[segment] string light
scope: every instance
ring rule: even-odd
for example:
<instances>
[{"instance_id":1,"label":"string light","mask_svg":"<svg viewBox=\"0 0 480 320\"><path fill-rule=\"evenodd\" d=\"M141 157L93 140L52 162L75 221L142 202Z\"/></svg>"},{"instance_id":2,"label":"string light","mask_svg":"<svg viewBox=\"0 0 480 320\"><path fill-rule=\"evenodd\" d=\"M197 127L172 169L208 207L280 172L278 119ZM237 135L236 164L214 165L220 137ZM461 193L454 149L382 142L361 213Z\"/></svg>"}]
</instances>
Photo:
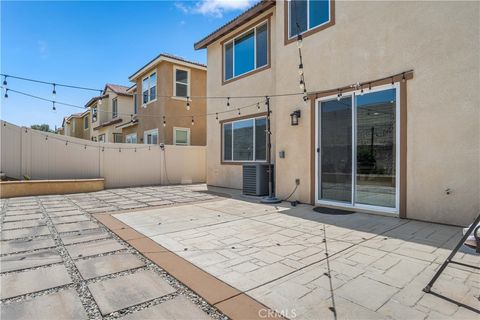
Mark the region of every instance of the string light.
<instances>
[{"instance_id":1,"label":"string light","mask_svg":"<svg viewBox=\"0 0 480 320\"><path fill-rule=\"evenodd\" d=\"M297 46L300 50L302 48L303 44L303 38L301 34L298 34L297 39Z\"/></svg>"},{"instance_id":2,"label":"string light","mask_svg":"<svg viewBox=\"0 0 480 320\"><path fill-rule=\"evenodd\" d=\"M370 82L369 84L368 88L369 86L369 91L371 91L372 87Z\"/></svg>"},{"instance_id":3,"label":"string light","mask_svg":"<svg viewBox=\"0 0 480 320\"><path fill-rule=\"evenodd\" d=\"M304 90L305 89L305 85L303 79L300 79L299 86L301 90Z\"/></svg>"},{"instance_id":4,"label":"string light","mask_svg":"<svg viewBox=\"0 0 480 320\"><path fill-rule=\"evenodd\" d=\"M258 101L257 104L257 109L260 110L260 105Z\"/></svg>"},{"instance_id":5,"label":"string light","mask_svg":"<svg viewBox=\"0 0 480 320\"><path fill-rule=\"evenodd\" d=\"M241 112L239 107L238 110L238 115L241 115Z\"/></svg>"},{"instance_id":6,"label":"string light","mask_svg":"<svg viewBox=\"0 0 480 320\"><path fill-rule=\"evenodd\" d=\"M163 125L165 128L166 124L166 120L164 115L163 117Z\"/></svg>"},{"instance_id":7,"label":"string light","mask_svg":"<svg viewBox=\"0 0 480 320\"><path fill-rule=\"evenodd\" d=\"M7 75L4 75L4 79L3 84L5 86L7 86Z\"/></svg>"},{"instance_id":8,"label":"string light","mask_svg":"<svg viewBox=\"0 0 480 320\"><path fill-rule=\"evenodd\" d=\"M52 110L55 111L56 111L55 101L52 101Z\"/></svg>"},{"instance_id":9,"label":"string light","mask_svg":"<svg viewBox=\"0 0 480 320\"><path fill-rule=\"evenodd\" d=\"M53 95L53 100L56 100L56 85L54 82L53 86L52 97Z\"/></svg>"},{"instance_id":10,"label":"string light","mask_svg":"<svg viewBox=\"0 0 480 320\"><path fill-rule=\"evenodd\" d=\"M394 86L394 79L395 78L391 77L391 85Z\"/></svg>"},{"instance_id":11,"label":"string light","mask_svg":"<svg viewBox=\"0 0 480 320\"><path fill-rule=\"evenodd\" d=\"M190 109L189 95L188 97L187 95L186 100L186 110L189 111Z\"/></svg>"},{"instance_id":12,"label":"string light","mask_svg":"<svg viewBox=\"0 0 480 320\"><path fill-rule=\"evenodd\" d=\"M218 113L216 113L216 120L220 119L218 117Z\"/></svg>"},{"instance_id":13,"label":"string light","mask_svg":"<svg viewBox=\"0 0 480 320\"><path fill-rule=\"evenodd\" d=\"M340 88L338 91L337 97L337 101L341 101L340 100L342 96L342 92Z\"/></svg>"},{"instance_id":14,"label":"string light","mask_svg":"<svg viewBox=\"0 0 480 320\"><path fill-rule=\"evenodd\" d=\"M10 89L6 88L5 91L4 98L8 98L8 90Z\"/></svg>"},{"instance_id":15,"label":"string light","mask_svg":"<svg viewBox=\"0 0 480 320\"><path fill-rule=\"evenodd\" d=\"M193 126L195 124L194 121L194 117L192 115L192 120L191 125Z\"/></svg>"},{"instance_id":16,"label":"string light","mask_svg":"<svg viewBox=\"0 0 480 320\"><path fill-rule=\"evenodd\" d=\"M298 72L300 76L303 75L303 63L300 63L299 66Z\"/></svg>"},{"instance_id":17,"label":"string light","mask_svg":"<svg viewBox=\"0 0 480 320\"><path fill-rule=\"evenodd\" d=\"M406 80L405 73L403 73L402 76L402 82L405 82Z\"/></svg>"},{"instance_id":18,"label":"string light","mask_svg":"<svg viewBox=\"0 0 480 320\"><path fill-rule=\"evenodd\" d=\"M361 86L360 95L361 95L365 94L364 93L363 85Z\"/></svg>"},{"instance_id":19,"label":"string light","mask_svg":"<svg viewBox=\"0 0 480 320\"><path fill-rule=\"evenodd\" d=\"M229 110L230 104L230 97L227 97L227 100L226 109Z\"/></svg>"},{"instance_id":20,"label":"string light","mask_svg":"<svg viewBox=\"0 0 480 320\"><path fill-rule=\"evenodd\" d=\"M98 102L98 105L101 106L102 104L102 100L103 92L104 91L100 90L100 94Z\"/></svg>"}]
</instances>

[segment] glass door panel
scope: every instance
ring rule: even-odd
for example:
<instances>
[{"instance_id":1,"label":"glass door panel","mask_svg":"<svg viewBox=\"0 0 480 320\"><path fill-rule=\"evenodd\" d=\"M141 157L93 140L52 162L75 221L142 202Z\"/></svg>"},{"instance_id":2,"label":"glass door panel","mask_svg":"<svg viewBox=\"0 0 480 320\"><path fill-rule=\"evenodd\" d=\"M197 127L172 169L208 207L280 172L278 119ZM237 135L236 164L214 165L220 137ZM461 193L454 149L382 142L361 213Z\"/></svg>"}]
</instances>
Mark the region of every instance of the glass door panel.
<instances>
[{"instance_id":1,"label":"glass door panel","mask_svg":"<svg viewBox=\"0 0 480 320\"><path fill-rule=\"evenodd\" d=\"M319 115L320 119L319 142L320 142L319 165L319 174L318 178L320 183L318 190L319 193L318 198L322 200L346 202L352 203L352 97L345 97L339 100L335 99L330 101L321 102Z\"/></svg>"},{"instance_id":2,"label":"glass door panel","mask_svg":"<svg viewBox=\"0 0 480 320\"><path fill-rule=\"evenodd\" d=\"M356 112L356 169L355 192L355 203L362 204L385 207L396 208L396 88L359 95L355 96Z\"/></svg>"}]
</instances>

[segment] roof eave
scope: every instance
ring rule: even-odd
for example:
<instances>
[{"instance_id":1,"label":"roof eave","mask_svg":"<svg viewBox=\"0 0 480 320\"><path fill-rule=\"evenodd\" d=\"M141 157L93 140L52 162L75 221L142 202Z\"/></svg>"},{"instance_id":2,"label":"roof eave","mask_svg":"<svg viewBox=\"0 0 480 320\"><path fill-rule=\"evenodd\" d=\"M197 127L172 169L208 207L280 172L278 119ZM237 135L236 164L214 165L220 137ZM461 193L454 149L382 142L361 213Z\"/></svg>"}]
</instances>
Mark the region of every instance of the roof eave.
<instances>
[{"instance_id":1,"label":"roof eave","mask_svg":"<svg viewBox=\"0 0 480 320\"><path fill-rule=\"evenodd\" d=\"M195 50L205 49L211 44L240 26L253 19L262 13L266 11L275 6L276 2L275 0L264 0L259 3L250 9L246 11L228 23L193 45Z\"/></svg>"}]
</instances>

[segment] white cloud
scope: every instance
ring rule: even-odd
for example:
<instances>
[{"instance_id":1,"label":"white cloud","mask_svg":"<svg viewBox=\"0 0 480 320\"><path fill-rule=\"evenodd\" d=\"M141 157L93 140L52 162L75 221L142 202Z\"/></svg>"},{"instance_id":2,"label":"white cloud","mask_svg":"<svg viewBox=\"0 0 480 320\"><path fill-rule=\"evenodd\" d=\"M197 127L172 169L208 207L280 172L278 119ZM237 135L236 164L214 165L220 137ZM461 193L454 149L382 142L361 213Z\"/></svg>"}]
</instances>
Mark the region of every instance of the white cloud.
<instances>
[{"instance_id":1,"label":"white cloud","mask_svg":"<svg viewBox=\"0 0 480 320\"><path fill-rule=\"evenodd\" d=\"M38 50L42 59L46 59L48 56L48 46L47 42L42 40L38 40L37 42Z\"/></svg>"},{"instance_id":2,"label":"white cloud","mask_svg":"<svg viewBox=\"0 0 480 320\"><path fill-rule=\"evenodd\" d=\"M176 1L175 5L178 9L185 13L193 13L206 15L221 18L225 12L244 10L248 8L259 0L200 0L192 6L188 6L183 3L177 2Z\"/></svg>"}]
</instances>

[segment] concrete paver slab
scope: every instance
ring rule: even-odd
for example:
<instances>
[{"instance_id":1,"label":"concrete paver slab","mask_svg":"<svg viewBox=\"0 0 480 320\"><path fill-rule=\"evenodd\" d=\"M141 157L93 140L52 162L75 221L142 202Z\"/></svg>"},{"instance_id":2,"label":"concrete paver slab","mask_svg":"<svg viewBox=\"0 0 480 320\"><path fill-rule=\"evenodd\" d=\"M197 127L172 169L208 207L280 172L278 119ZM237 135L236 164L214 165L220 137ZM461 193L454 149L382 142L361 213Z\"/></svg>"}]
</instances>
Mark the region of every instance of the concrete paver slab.
<instances>
[{"instance_id":1,"label":"concrete paver slab","mask_svg":"<svg viewBox=\"0 0 480 320\"><path fill-rule=\"evenodd\" d=\"M60 237L62 241L65 245L78 243L96 240L103 239L110 237L108 233L103 230L99 228L95 229L91 229L78 231L74 233L65 234L61 234Z\"/></svg>"},{"instance_id":2,"label":"concrete paver slab","mask_svg":"<svg viewBox=\"0 0 480 320\"><path fill-rule=\"evenodd\" d=\"M192 319L199 320L212 319L200 309L187 299L184 297L180 296L173 299L137 312L133 313L121 318L124 320L157 320L161 319L178 320Z\"/></svg>"},{"instance_id":3,"label":"concrete paver slab","mask_svg":"<svg viewBox=\"0 0 480 320\"><path fill-rule=\"evenodd\" d=\"M1 318L4 319L12 320L51 319L71 319L73 320L88 319L87 315L76 292L72 289L66 290L35 298L21 302L6 304L2 305L1 310Z\"/></svg>"},{"instance_id":4,"label":"concrete paver slab","mask_svg":"<svg viewBox=\"0 0 480 320\"><path fill-rule=\"evenodd\" d=\"M0 241L0 254L9 254L19 252L34 250L52 247L54 247L55 243L52 239L49 238L45 239L30 239L16 240Z\"/></svg>"},{"instance_id":5,"label":"concrete paver slab","mask_svg":"<svg viewBox=\"0 0 480 320\"><path fill-rule=\"evenodd\" d=\"M46 225L45 221L41 219L36 219L38 220L30 220L11 222L4 222L2 228L2 230L7 230L23 228L37 227Z\"/></svg>"},{"instance_id":6,"label":"concrete paver slab","mask_svg":"<svg viewBox=\"0 0 480 320\"><path fill-rule=\"evenodd\" d=\"M6 272L10 271L19 270L61 262L62 258L60 257L55 249L48 249L31 253L17 254L6 256L0 257L1 266L0 266L1 272Z\"/></svg>"},{"instance_id":7,"label":"concrete paver slab","mask_svg":"<svg viewBox=\"0 0 480 320\"><path fill-rule=\"evenodd\" d=\"M85 215L81 214L82 215L73 215L58 217L52 217L51 219L54 224L68 223L86 221L90 218Z\"/></svg>"},{"instance_id":8,"label":"concrete paver slab","mask_svg":"<svg viewBox=\"0 0 480 320\"><path fill-rule=\"evenodd\" d=\"M91 229L98 228L97 224L91 221L81 221L83 222L78 222L62 224L58 225L55 226L57 231L61 233L62 232L70 232L74 231Z\"/></svg>"},{"instance_id":9,"label":"concrete paver slab","mask_svg":"<svg viewBox=\"0 0 480 320\"><path fill-rule=\"evenodd\" d=\"M108 239L106 240L101 240L93 242L82 243L78 244L74 244L66 246L67 251L73 259L91 256L99 254L106 253L123 249L125 249L125 247L117 241L113 239Z\"/></svg>"},{"instance_id":10,"label":"concrete paver slab","mask_svg":"<svg viewBox=\"0 0 480 320\"><path fill-rule=\"evenodd\" d=\"M163 296L173 293L176 290L159 276L152 271L141 271L134 274L128 275L91 284L88 286L103 315L122 309Z\"/></svg>"},{"instance_id":11,"label":"concrete paver slab","mask_svg":"<svg viewBox=\"0 0 480 320\"><path fill-rule=\"evenodd\" d=\"M48 227L44 226L39 226L41 227L36 227L20 229L9 230L1 231L1 239L4 240L18 239L20 238L33 237L50 234Z\"/></svg>"},{"instance_id":12,"label":"concrete paver slab","mask_svg":"<svg viewBox=\"0 0 480 320\"><path fill-rule=\"evenodd\" d=\"M66 269L63 265L56 265L51 267L36 269L18 273L12 273L1 276L1 282L2 288L1 293L1 299L9 298L29 293L40 291L47 289L64 285L70 283L71 281Z\"/></svg>"},{"instance_id":13,"label":"concrete paver slab","mask_svg":"<svg viewBox=\"0 0 480 320\"><path fill-rule=\"evenodd\" d=\"M40 213L37 213L33 214L15 215L6 215L4 219L4 222L11 222L16 221L31 220L38 219L42 218L43 215Z\"/></svg>"},{"instance_id":14,"label":"concrete paver slab","mask_svg":"<svg viewBox=\"0 0 480 320\"><path fill-rule=\"evenodd\" d=\"M75 262L75 264L79 270L81 274L84 279L89 279L98 277L144 266L144 263L134 255L129 253L118 253L118 254L103 256L89 259L85 260L79 260Z\"/></svg>"}]
</instances>

